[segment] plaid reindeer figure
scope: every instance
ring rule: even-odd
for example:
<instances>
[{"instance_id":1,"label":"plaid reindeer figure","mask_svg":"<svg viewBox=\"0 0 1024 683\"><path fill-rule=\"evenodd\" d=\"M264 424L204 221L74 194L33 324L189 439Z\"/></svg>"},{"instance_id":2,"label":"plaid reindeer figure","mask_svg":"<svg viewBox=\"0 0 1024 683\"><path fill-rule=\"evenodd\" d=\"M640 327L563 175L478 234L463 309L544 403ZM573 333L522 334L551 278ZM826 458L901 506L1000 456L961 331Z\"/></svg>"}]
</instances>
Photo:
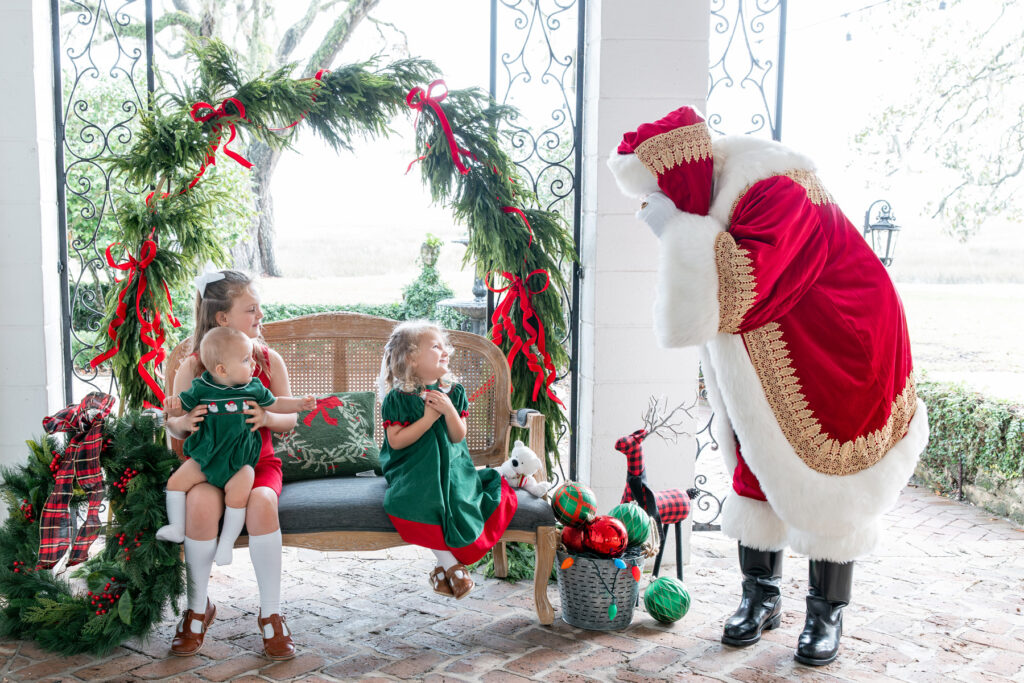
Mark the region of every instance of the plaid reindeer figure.
<instances>
[{"instance_id":1,"label":"plaid reindeer figure","mask_svg":"<svg viewBox=\"0 0 1024 683\"><path fill-rule=\"evenodd\" d=\"M680 410L692 417L689 409L681 404L665 416L656 399L652 398L649 406L643 417L644 427L617 440L615 449L627 456L627 477L625 489L620 502L636 501L658 524L661 537L659 550L652 575L658 576L670 525L675 526L677 576L682 581L682 544L681 523L690 515L690 497L684 489L668 489L654 491L648 486L642 444L645 439L653 434L675 441L681 433L678 429L678 423L671 423L671 418Z\"/></svg>"}]
</instances>

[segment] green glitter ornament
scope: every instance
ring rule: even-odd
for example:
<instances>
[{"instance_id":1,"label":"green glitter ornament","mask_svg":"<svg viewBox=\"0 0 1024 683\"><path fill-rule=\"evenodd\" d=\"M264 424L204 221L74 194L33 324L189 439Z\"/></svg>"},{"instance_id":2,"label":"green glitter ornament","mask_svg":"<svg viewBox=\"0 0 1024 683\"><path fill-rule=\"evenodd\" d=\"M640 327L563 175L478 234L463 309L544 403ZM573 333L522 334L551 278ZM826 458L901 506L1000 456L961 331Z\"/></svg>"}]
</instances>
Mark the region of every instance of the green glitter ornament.
<instances>
[{"instance_id":1,"label":"green glitter ornament","mask_svg":"<svg viewBox=\"0 0 1024 683\"><path fill-rule=\"evenodd\" d=\"M645 543L650 535L651 518L635 501L616 505L608 514L618 519L626 526L628 537L628 545L633 546Z\"/></svg>"},{"instance_id":2,"label":"green glitter ornament","mask_svg":"<svg viewBox=\"0 0 1024 683\"><path fill-rule=\"evenodd\" d=\"M656 579L650 583L644 594L644 602L647 612L658 621L664 623L672 623L682 618L688 611L690 604L690 598L689 594L681 582L671 576L664 576Z\"/></svg>"}]
</instances>

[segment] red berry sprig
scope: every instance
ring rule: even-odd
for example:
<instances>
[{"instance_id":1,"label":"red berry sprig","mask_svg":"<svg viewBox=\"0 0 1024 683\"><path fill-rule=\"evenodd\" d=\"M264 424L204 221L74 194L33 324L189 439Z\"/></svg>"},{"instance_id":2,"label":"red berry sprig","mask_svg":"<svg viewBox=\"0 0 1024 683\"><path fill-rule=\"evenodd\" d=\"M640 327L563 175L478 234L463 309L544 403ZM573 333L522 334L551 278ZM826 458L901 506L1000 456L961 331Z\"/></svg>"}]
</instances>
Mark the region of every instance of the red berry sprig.
<instances>
[{"instance_id":1,"label":"red berry sprig","mask_svg":"<svg viewBox=\"0 0 1024 683\"><path fill-rule=\"evenodd\" d=\"M113 483L114 488L117 488L122 494L126 493L127 486L134 476L140 473L132 468L127 468L117 482Z\"/></svg>"},{"instance_id":2,"label":"red berry sprig","mask_svg":"<svg viewBox=\"0 0 1024 683\"><path fill-rule=\"evenodd\" d=\"M50 472L55 475L59 468L59 462L62 455L55 450L50 452L53 457L49 465Z\"/></svg>"},{"instance_id":3,"label":"red berry sprig","mask_svg":"<svg viewBox=\"0 0 1024 683\"><path fill-rule=\"evenodd\" d=\"M30 567L26 566L24 562L18 561L16 560L12 562L12 569L14 573L29 573L34 570Z\"/></svg>"},{"instance_id":4,"label":"red berry sprig","mask_svg":"<svg viewBox=\"0 0 1024 683\"><path fill-rule=\"evenodd\" d=\"M109 582L106 583L102 592L97 594L90 590L86 593L90 600L91 606L95 608L95 614L98 616L107 613L111 607L115 605L123 592L123 587L119 585L115 577L111 577Z\"/></svg>"},{"instance_id":5,"label":"red berry sprig","mask_svg":"<svg viewBox=\"0 0 1024 683\"><path fill-rule=\"evenodd\" d=\"M124 551L124 558L126 562L131 560L130 552L133 548L137 548L141 546L142 531L136 533L133 539L130 541L125 533L119 533L114 537L117 538L119 547Z\"/></svg>"},{"instance_id":6,"label":"red berry sprig","mask_svg":"<svg viewBox=\"0 0 1024 683\"><path fill-rule=\"evenodd\" d=\"M35 520L34 515L34 511L32 506L28 499L24 499L19 507L25 519L28 523L34 523Z\"/></svg>"}]
</instances>

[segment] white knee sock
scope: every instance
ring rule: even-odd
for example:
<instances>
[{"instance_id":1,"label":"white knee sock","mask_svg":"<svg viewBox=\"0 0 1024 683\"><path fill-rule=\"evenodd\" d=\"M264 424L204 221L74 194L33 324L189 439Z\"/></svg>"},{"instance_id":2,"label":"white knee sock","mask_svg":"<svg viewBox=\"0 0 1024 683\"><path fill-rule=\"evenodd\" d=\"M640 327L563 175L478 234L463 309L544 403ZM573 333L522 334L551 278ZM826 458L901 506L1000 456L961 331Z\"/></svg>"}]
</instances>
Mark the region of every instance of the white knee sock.
<instances>
[{"instance_id":1,"label":"white knee sock","mask_svg":"<svg viewBox=\"0 0 1024 683\"><path fill-rule=\"evenodd\" d=\"M249 550L260 594L260 611L263 618L280 613L280 597L282 554L282 538L280 528L272 533L249 537Z\"/></svg>"},{"instance_id":2,"label":"white knee sock","mask_svg":"<svg viewBox=\"0 0 1024 683\"><path fill-rule=\"evenodd\" d=\"M431 551L435 554L439 565L446 571L459 562L455 557L450 551L444 550L436 550L432 549Z\"/></svg>"},{"instance_id":3,"label":"white knee sock","mask_svg":"<svg viewBox=\"0 0 1024 683\"><path fill-rule=\"evenodd\" d=\"M237 508L225 506L225 512L221 529L221 533L215 557L216 565L221 566L231 564L234 544L238 537L244 524L246 511L246 507Z\"/></svg>"},{"instance_id":4,"label":"white knee sock","mask_svg":"<svg viewBox=\"0 0 1024 683\"><path fill-rule=\"evenodd\" d=\"M174 543L181 543L185 537L185 523L186 493L182 491L165 490L168 524L160 528L156 533L157 539Z\"/></svg>"},{"instance_id":5,"label":"white knee sock","mask_svg":"<svg viewBox=\"0 0 1024 683\"><path fill-rule=\"evenodd\" d=\"M217 544L216 539L204 540L196 540L184 537L184 550L188 582L188 608L200 614L205 613L207 602L207 590Z\"/></svg>"}]
</instances>

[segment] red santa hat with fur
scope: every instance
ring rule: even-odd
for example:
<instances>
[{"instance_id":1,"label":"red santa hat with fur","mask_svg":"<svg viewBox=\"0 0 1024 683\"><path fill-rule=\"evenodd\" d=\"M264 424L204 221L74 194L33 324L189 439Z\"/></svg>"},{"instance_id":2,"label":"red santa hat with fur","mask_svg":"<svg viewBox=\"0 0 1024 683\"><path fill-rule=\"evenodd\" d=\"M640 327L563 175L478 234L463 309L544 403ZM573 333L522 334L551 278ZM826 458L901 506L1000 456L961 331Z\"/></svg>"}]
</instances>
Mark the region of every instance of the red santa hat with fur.
<instances>
[{"instance_id":1,"label":"red santa hat with fur","mask_svg":"<svg viewBox=\"0 0 1024 683\"><path fill-rule=\"evenodd\" d=\"M640 125L636 131L625 133L621 142L609 160L609 165L621 190L627 195L639 199L659 190L668 196L681 211L707 216L711 200L713 169L712 142L705 120L692 107L683 106L655 122Z\"/></svg>"}]
</instances>

